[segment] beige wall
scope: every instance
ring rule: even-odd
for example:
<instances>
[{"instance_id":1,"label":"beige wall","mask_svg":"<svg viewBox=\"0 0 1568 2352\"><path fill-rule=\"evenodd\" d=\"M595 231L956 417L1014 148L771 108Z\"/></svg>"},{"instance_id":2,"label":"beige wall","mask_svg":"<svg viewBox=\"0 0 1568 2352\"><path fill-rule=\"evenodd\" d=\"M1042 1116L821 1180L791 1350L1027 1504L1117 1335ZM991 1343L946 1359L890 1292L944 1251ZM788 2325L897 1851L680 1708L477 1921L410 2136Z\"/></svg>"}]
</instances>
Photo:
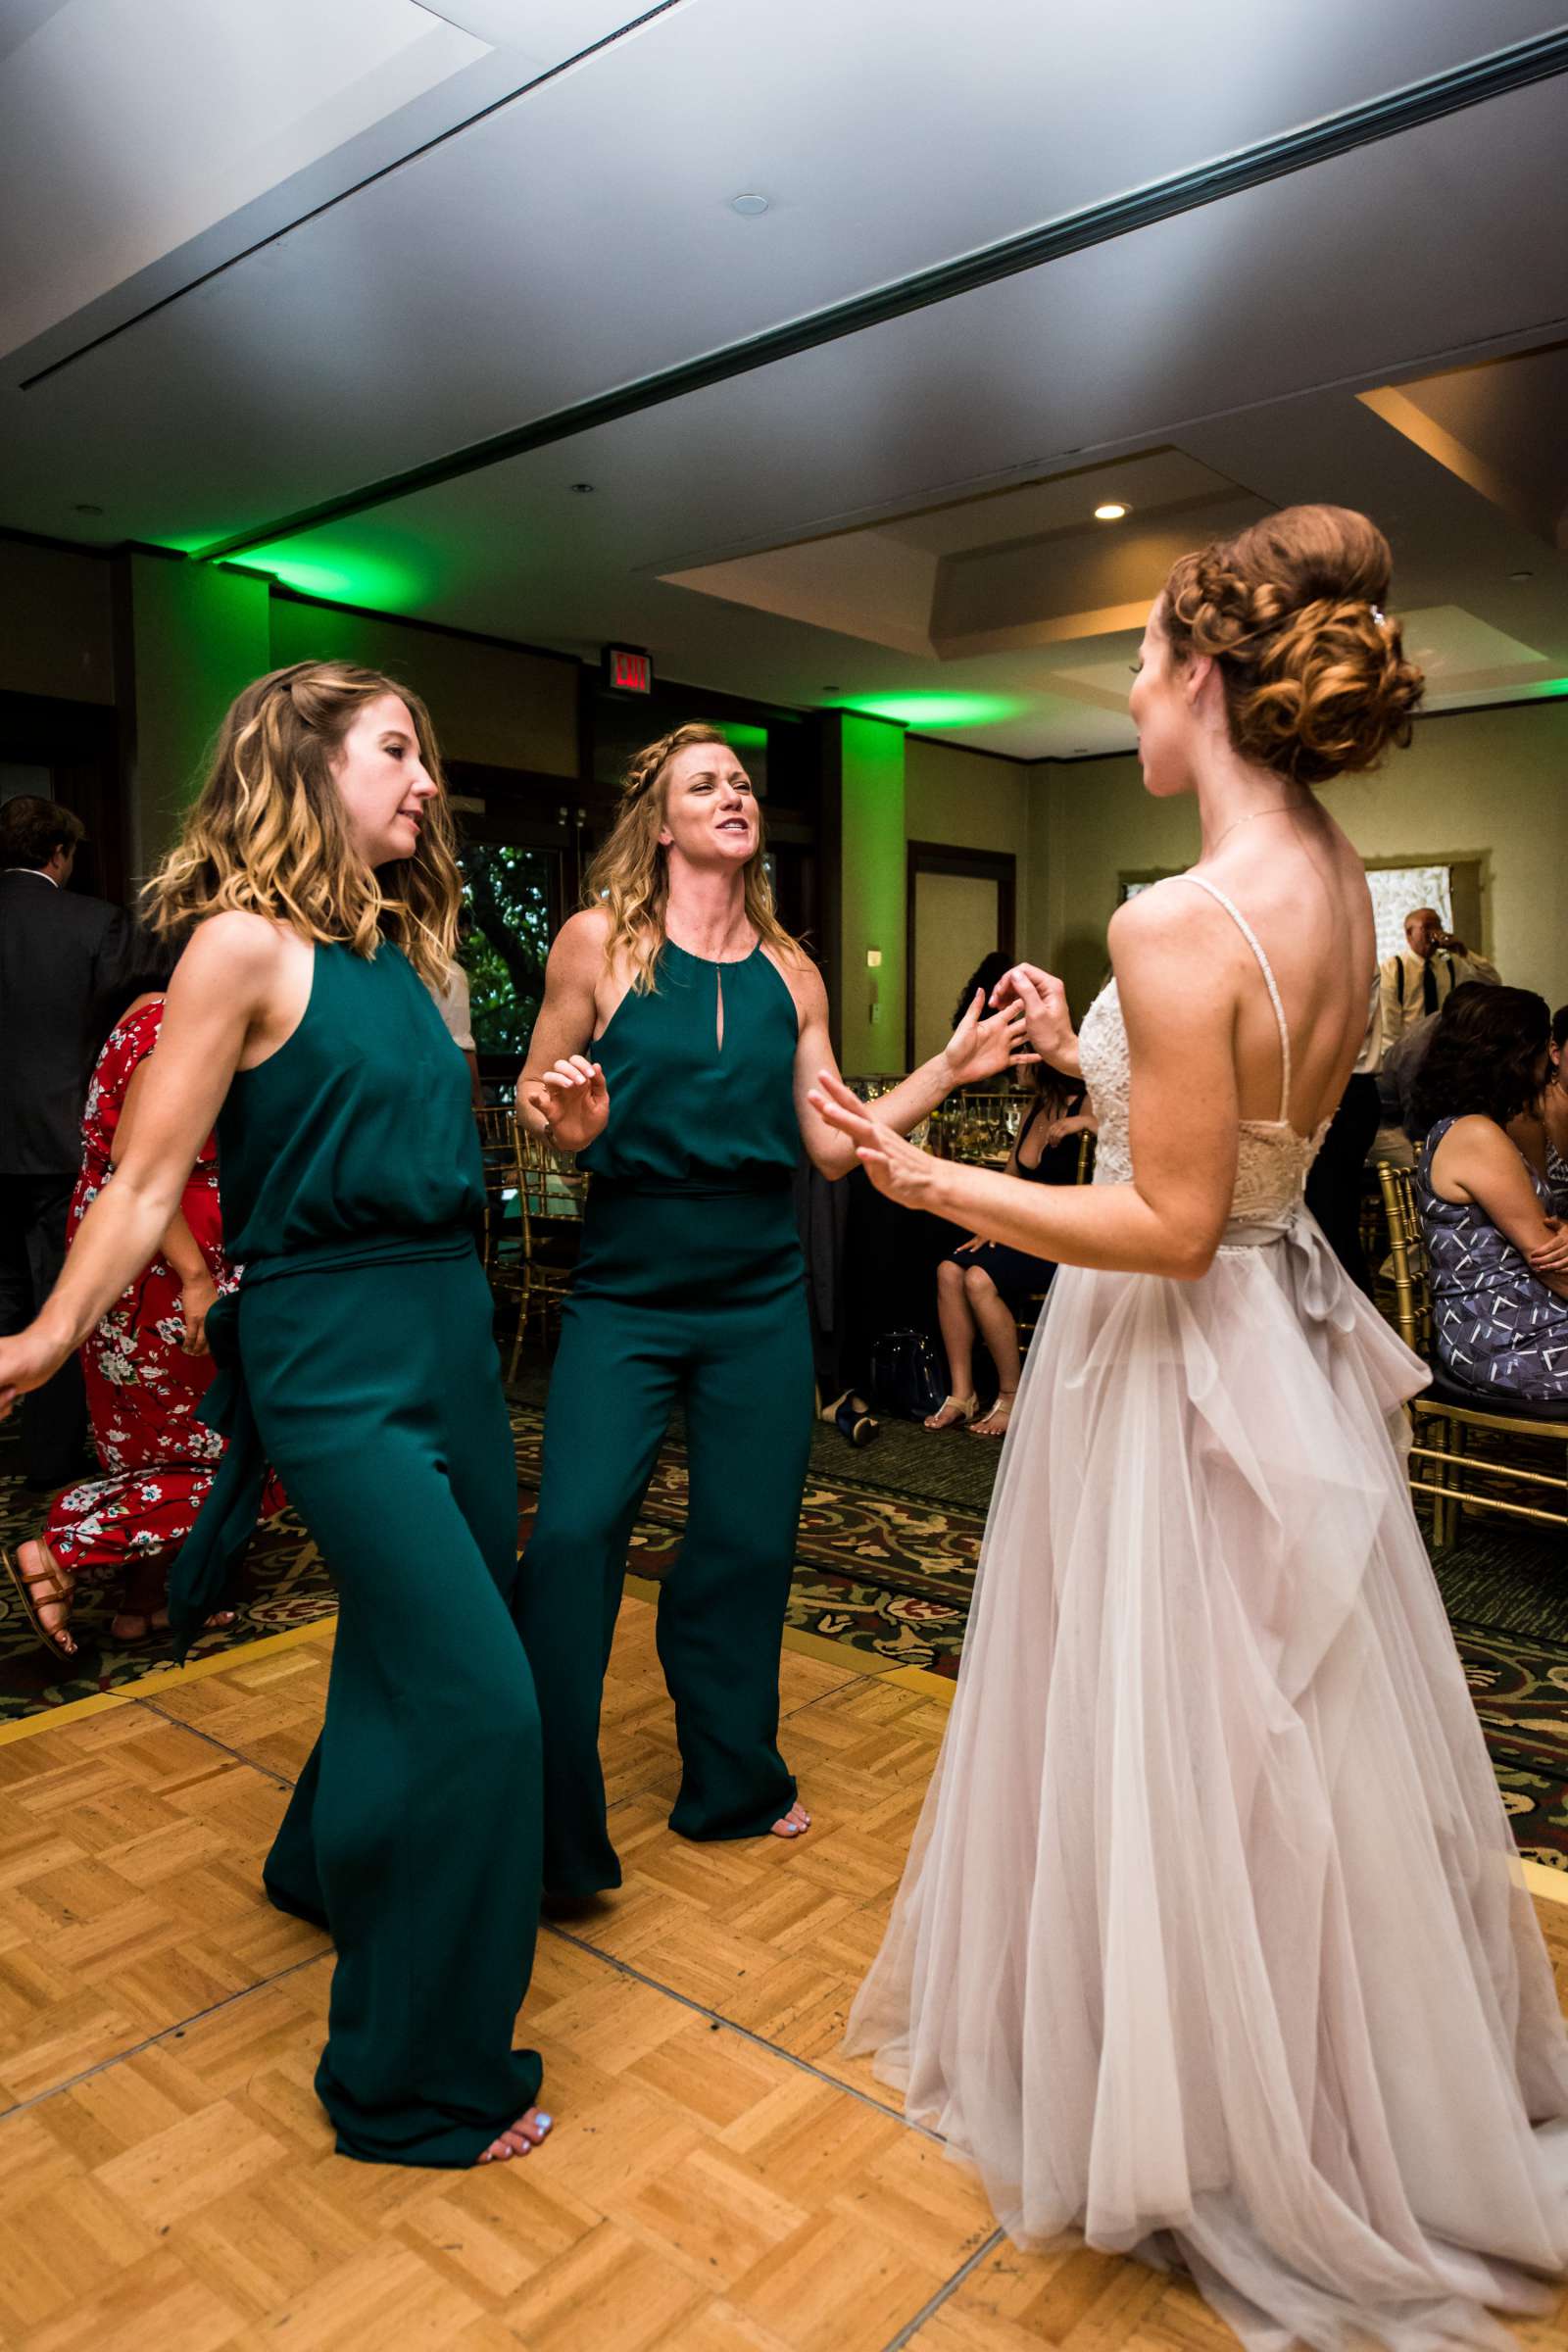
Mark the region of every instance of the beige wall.
<instances>
[{"instance_id":1,"label":"beige wall","mask_svg":"<svg viewBox=\"0 0 1568 2352\"><path fill-rule=\"evenodd\" d=\"M909 737L906 743L906 838L1013 855L1017 861L1017 936L1020 953L1029 955L1032 940L1029 837L1034 771L1025 765L958 748Z\"/></svg>"},{"instance_id":2,"label":"beige wall","mask_svg":"<svg viewBox=\"0 0 1568 2352\"><path fill-rule=\"evenodd\" d=\"M514 648L490 645L402 624L395 620L277 597L270 600L271 661L277 666L308 659L338 658L385 671L410 685L428 706L444 757L574 778L578 771L577 664Z\"/></svg>"},{"instance_id":3,"label":"beige wall","mask_svg":"<svg viewBox=\"0 0 1568 2352\"><path fill-rule=\"evenodd\" d=\"M1496 959L1505 980L1541 991L1554 1006L1568 998L1568 911L1561 881L1561 848L1568 811L1568 703L1553 702L1418 720L1412 747L1371 776L1345 779L1326 790L1325 800L1368 861L1403 863L1480 858L1483 873L1482 949ZM1046 799L1046 819L1031 849L1032 878L1045 893L1048 956L1064 977L1075 1011L1081 1012L1102 974L1104 934L1122 875L1185 866L1199 852L1196 811L1191 800L1156 802L1145 794L1136 760L1130 758L1044 763L1035 771Z\"/></svg>"},{"instance_id":4,"label":"beige wall","mask_svg":"<svg viewBox=\"0 0 1568 2352\"><path fill-rule=\"evenodd\" d=\"M113 704L115 691L111 566L107 559L0 539L0 690L101 705Z\"/></svg>"}]
</instances>

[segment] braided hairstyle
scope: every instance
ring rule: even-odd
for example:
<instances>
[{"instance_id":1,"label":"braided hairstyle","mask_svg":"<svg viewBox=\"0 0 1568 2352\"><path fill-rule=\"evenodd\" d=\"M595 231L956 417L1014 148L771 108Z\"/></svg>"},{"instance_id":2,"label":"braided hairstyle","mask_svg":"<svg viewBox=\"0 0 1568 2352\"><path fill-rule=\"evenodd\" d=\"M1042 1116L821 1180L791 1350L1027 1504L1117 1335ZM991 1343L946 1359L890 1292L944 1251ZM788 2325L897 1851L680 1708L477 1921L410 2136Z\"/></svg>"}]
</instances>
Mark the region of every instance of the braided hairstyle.
<instances>
[{"instance_id":1,"label":"braided hairstyle","mask_svg":"<svg viewBox=\"0 0 1568 2352\"><path fill-rule=\"evenodd\" d=\"M1236 535L1177 560L1163 593L1163 622L1177 662L1208 655L1216 661L1233 743L1242 757L1297 784L1311 786L1376 766L1391 745L1407 746L1424 684L1422 671L1404 658L1399 626L1384 614L1392 574L1392 554L1383 533L1364 515L1342 508L1318 505L1290 507Z\"/></svg>"},{"instance_id":2,"label":"braided hairstyle","mask_svg":"<svg viewBox=\"0 0 1568 2352\"><path fill-rule=\"evenodd\" d=\"M582 906L605 908L611 919L606 945L607 964L624 956L630 967L631 987L640 993L653 993L657 987L657 964L665 940L665 911L668 890L667 853L658 838L665 822L667 769L678 753L696 744L729 745L722 730L705 722L686 722L643 747L632 759L625 773L612 829L594 857L584 880ZM760 805L758 845L744 871L745 915L761 940L790 961L803 955L799 945L778 921L767 869Z\"/></svg>"}]
</instances>

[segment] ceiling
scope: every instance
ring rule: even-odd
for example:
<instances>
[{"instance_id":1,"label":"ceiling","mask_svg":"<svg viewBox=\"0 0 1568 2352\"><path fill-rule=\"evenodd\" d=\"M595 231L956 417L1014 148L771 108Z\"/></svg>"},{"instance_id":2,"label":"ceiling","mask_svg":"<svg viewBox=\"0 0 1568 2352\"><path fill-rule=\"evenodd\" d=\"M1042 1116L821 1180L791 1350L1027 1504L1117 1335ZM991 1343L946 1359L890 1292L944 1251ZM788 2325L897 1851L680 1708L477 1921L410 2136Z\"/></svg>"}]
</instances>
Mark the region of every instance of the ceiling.
<instances>
[{"instance_id":1,"label":"ceiling","mask_svg":"<svg viewBox=\"0 0 1568 2352\"><path fill-rule=\"evenodd\" d=\"M1023 759L1124 749L1126 662L1172 553L1298 497L1363 505L1391 530L1408 644L1430 661L1433 708L1568 691L1568 9L1562 0L1273 1L1069 12L1027 0L10 0L0 11L0 525L94 545L141 541L259 566L308 593L585 654L611 639L649 647L662 674L783 704L846 703ZM1532 81L1508 62L1441 103L1399 94L1550 35Z\"/></svg>"}]
</instances>

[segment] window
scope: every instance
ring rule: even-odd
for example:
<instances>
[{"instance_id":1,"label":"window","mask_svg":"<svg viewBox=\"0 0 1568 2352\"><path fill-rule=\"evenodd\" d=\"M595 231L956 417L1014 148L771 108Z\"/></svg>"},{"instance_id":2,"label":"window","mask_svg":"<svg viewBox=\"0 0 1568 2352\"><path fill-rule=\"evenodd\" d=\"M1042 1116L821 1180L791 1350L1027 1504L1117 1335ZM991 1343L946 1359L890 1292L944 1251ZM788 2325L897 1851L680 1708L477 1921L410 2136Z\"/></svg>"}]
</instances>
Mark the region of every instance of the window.
<instances>
[{"instance_id":1,"label":"window","mask_svg":"<svg viewBox=\"0 0 1568 2352\"><path fill-rule=\"evenodd\" d=\"M504 843L468 842L460 858L474 925L460 956L469 975L473 1036L477 1054L520 1061L542 999L545 963L553 933L553 901L561 853Z\"/></svg>"},{"instance_id":2,"label":"window","mask_svg":"<svg viewBox=\"0 0 1568 2352\"><path fill-rule=\"evenodd\" d=\"M1471 856L1398 864L1372 864L1367 871L1377 923L1377 953L1380 960L1404 947L1404 917L1415 908L1426 905L1436 908L1445 926L1474 951L1485 953L1483 913L1484 878L1482 857Z\"/></svg>"}]
</instances>

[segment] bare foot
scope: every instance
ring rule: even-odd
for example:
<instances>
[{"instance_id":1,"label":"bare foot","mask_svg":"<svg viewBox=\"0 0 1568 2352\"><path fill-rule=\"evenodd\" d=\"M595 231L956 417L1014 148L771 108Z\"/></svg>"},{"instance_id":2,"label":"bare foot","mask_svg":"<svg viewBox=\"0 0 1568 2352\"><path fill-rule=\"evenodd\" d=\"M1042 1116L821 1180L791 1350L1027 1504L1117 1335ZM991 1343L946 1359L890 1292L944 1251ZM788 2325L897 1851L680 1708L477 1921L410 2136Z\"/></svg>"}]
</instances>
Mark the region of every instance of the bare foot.
<instances>
[{"instance_id":1,"label":"bare foot","mask_svg":"<svg viewBox=\"0 0 1568 2352\"><path fill-rule=\"evenodd\" d=\"M935 1413L926 1417L923 1424L928 1430L943 1430L960 1426L972 1419L977 1407L977 1397L972 1394L961 1399L949 1395Z\"/></svg>"},{"instance_id":2,"label":"bare foot","mask_svg":"<svg viewBox=\"0 0 1568 2352\"><path fill-rule=\"evenodd\" d=\"M74 1658L78 1647L69 1626L74 1579L66 1573L41 1539L31 1539L18 1545L16 1563L48 1645L63 1657Z\"/></svg>"},{"instance_id":3,"label":"bare foot","mask_svg":"<svg viewBox=\"0 0 1568 2352\"><path fill-rule=\"evenodd\" d=\"M1015 1392L1000 1394L989 1413L972 1424L969 1434L987 1438L1001 1438L1007 1429Z\"/></svg>"},{"instance_id":4,"label":"bare foot","mask_svg":"<svg viewBox=\"0 0 1568 2352\"><path fill-rule=\"evenodd\" d=\"M531 2148L541 2143L553 2127L553 2117L548 2113L532 2107L518 2122L495 2139L475 2161L479 2164L508 2160L516 2155L526 2155Z\"/></svg>"},{"instance_id":5,"label":"bare foot","mask_svg":"<svg viewBox=\"0 0 1568 2352\"><path fill-rule=\"evenodd\" d=\"M789 1813L773 1826L770 1834L782 1838L791 1839L805 1833L810 1826L810 1817L798 1800L792 1806Z\"/></svg>"}]
</instances>

